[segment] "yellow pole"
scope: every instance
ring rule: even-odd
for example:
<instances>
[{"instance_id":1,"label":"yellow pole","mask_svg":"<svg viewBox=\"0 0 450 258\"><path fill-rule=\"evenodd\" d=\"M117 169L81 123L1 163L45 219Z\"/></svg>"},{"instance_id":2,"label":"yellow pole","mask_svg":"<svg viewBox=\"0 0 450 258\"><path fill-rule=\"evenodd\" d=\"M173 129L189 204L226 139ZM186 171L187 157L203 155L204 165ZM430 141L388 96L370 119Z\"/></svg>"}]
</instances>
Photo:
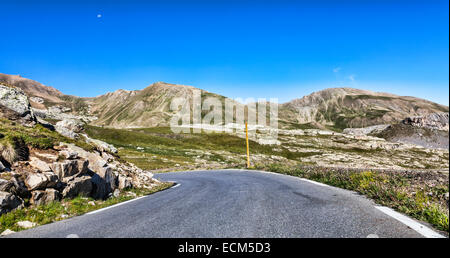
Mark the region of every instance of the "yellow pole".
<instances>
[{"instance_id":1,"label":"yellow pole","mask_svg":"<svg viewBox=\"0 0 450 258\"><path fill-rule=\"evenodd\" d=\"M245 124L246 136L246 140L247 156L247 168L251 167L250 166L249 148L248 133L248 126L246 121Z\"/></svg>"}]
</instances>

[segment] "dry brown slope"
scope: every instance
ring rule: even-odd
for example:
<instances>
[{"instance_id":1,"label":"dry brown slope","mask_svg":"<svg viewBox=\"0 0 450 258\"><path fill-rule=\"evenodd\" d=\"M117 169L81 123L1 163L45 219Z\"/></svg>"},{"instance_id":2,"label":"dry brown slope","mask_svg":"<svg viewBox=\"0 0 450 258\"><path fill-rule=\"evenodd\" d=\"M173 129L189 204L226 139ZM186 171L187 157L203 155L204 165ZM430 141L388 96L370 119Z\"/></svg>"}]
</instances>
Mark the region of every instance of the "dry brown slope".
<instances>
[{"instance_id":1,"label":"dry brown slope","mask_svg":"<svg viewBox=\"0 0 450 258\"><path fill-rule=\"evenodd\" d=\"M174 98L184 98L184 103L188 103L192 110L193 90L200 90L202 100L208 97L215 97L224 102L225 97L202 90L196 88L191 86L171 84L162 82L157 82L142 90L133 91L119 90L93 98L86 98L86 103L91 106L91 113L100 119L93 122L93 125L121 128L147 127L164 126L168 126L172 116L176 111L170 110L170 104Z\"/></svg>"}]
</instances>

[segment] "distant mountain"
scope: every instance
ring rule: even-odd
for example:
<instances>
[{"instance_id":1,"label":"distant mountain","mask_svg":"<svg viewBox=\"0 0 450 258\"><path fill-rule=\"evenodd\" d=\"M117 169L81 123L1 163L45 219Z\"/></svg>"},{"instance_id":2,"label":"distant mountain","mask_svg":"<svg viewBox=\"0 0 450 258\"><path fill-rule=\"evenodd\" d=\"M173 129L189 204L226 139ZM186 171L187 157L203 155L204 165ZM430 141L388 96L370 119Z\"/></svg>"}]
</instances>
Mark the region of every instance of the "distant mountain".
<instances>
[{"instance_id":1,"label":"distant mountain","mask_svg":"<svg viewBox=\"0 0 450 258\"><path fill-rule=\"evenodd\" d=\"M170 108L171 101L175 98L185 98L185 103L189 101L189 106L192 107L193 97L193 90L200 90L202 100L209 96L215 97L223 101L225 97L189 86L172 84L161 82L157 82L142 90L131 91L119 90L93 98L85 98L85 103L91 107L90 110L91 114L97 116L99 120L93 121L92 125L107 126L118 128L168 126L172 115L177 111L172 111Z\"/></svg>"},{"instance_id":2,"label":"distant mountain","mask_svg":"<svg viewBox=\"0 0 450 258\"><path fill-rule=\"evenodd\" d=\"M397 123L408 117L422 116L433 113L449 112L449 107L426 100L414 97L396 95L349 88L329 88L279 105L279 126L283 128L319 128L337 130L352 127L365 127L373 125ZM31 97L31 106L41 109L56 105L70 108L72 114L95 115L98 119L92 122L93 125L120 128L168 126L174 112L170 110L170 104L173 98L182 97L192 106L192 94L194 90L200 90L202 101L209 97L216 97L221 101L223 110L226 97L189 86L158 82L149 86L144 89L135 91L119 90L96 97L87 98L65 95L56 89L32 80L13 75L0 74L0 82L21 88L28 96L43 98L43 103L35 103ZM202 111L203 116L209 111Z\"/></svg>"},{"instance_id":3,"label":"distant mountain","mask_svg":"<svg viewBox=\"0 0 450 258\"><path fill-rule=\"evenodd\" d=\"M351 127L364 127L381 124L387 124L402 121L405 117L420 116L432 113L445 112L449 112L449 107L426 100L414 97L406 96L399 96L392 94L375 92L350 88L330 88L321 91L315 92L302 98L293 100L280 106L279 116L281 120L286 121L292 124L310 124L317 127L321 126L339 129Z\"/></svg>"}]
</instances>

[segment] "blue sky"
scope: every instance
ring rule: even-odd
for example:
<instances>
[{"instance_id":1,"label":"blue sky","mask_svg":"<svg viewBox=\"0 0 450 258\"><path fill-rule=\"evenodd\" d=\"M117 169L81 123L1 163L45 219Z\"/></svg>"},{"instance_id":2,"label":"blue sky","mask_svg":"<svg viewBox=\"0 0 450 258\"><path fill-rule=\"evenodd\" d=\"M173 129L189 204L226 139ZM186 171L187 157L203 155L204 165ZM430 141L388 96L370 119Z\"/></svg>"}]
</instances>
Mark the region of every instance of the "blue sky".
<instances>
[{"instance_id":1,"label":"blue sky","mask_svg":"<svg viewBox=\"0 0 450 258\"><path fill-rule=\"evenodd\" d=\"M348 1L172 1L65 1L0 1L1 16L0 72L20 75L55 87L64 93L81 96L94 96L119 89L141 89L157 81L191 85L233 98L277 98L282 103L328 87L351 87L419 97L449 105L449 1L388 1L384 0Z\"/></svg>"}]
</instances>

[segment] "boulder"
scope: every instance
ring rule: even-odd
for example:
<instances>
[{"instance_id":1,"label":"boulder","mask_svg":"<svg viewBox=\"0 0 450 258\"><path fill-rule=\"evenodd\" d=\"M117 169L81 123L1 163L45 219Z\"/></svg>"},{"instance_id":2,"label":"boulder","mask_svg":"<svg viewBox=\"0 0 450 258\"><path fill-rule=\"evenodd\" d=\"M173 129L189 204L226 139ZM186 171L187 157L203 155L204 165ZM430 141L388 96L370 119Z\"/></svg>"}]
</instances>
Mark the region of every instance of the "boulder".
<instances>
[{"instance_id":1,"label":"boulder","mask_svg":"<svg viewBox=\"0 0 450 258\"><path fill-rule=\"evenodd\" d=\"M115 189L113 193L113 196L117 198L118 197L120 196L120 190L119 189Z\"/></svg>"},{"instance_id":2,"label":"boulder","mask_svg":"<svg viewBox=\"0 0 450 258\"><path fill-rule=\"evenodd\" d=\"M0 172L7 170L6 169L6 168L0 160Z\"/></svg>"},{"instance_id":3,"label":"boulder","mask_svg":"<svg viewBox=\"0 0 450 258\"><path fill-rule=\"evenodd\" d=\"M49 188L44 191L42 190L36 190L32 192L32 196L30 200L31 204L36 205L48 204L49 203L54 201L58 201L61 199L61 195L58 191L54 189Z\"/></svg>"},{"instance_id":4,"label":"boulder","mask_svg":"<svg viewBox=\"0 0 450 258\"><path fill-rule=\"evenodd\" d=\"M132 186L131 180L128 178L122 175L119 175L118 180L118 187L120 190L128 188L131 188Z\"/></svg>"},{"instance_id":5,"label":"boulder","mask_svg":"<svg viewBox=\"0 0 450 258\"><path fill-rule=\"evenodd\" d=\"M112 145L97 139L93 139L88 136L89 135L83 134L82 134L85 138L86 142L91 144L95 146L99 151L104 152L116 153L119 151Z\"/></svg>"},{"instance_id":6,"label":"boulder","mask_svg":"<svg viewBox=\"0 0 450 258\"><path fill-rule=\"evenodd\" d=\"M98 199L103 199L107 198L109 194L117 188L116 181L116 176L115 176L111 167L107 166L108 167L104 167L97 169L96 173L93 173L92 178L92 183L94 184L94 188L92 197Z\"/></svg>"},{"instance_id":7,"label":"boulder","mask_svg":"<svg viewBox=\"0 0 450 258\"><path fill-rule=\"evenodd\" d=\"M23 208L24 204L24 203L22 199L10 193L0 191L0 215L11 211L15 209Z\"/></svg>"},{"instance_id":8,"label":"boulder","mask_svg":"<svg viewBox=\"0 0 450 258\"><path fill-rule=\"evenodd\" d=\"M51 172L46 172L42 173L29 173L25 179L25 183L27 187L30 191L41 189L43 189L56 186L56 185L58 181L58 177L55 173Z\"/></svg>"},{"instance_id":9,"label":"boulder","mask_svg":"<svg viewBox=\"0 0 450 258\"><path fill-rule=\"evenodd\" d=\"M10 192L10 191L14 186L13 182L12 182L9 180L1 179L0 177L0 191L6 192Z\"/></svg>"},{"instance_id":10,"label":"boulder","mask_svg":"<svg viewBox=\"0 0 450 258\"><path fill-rule=\"evenodd\" d=\"M73 119L64 119L64 120L57 122L55 126L55 130L61 134L67 137L74 139L78 137L78 133L82 131L83 129L83 124L84 123L79 120Z\"/></svg>"},{"instance_id":11,"label":"boulder","mask_svg":"<svg viewBox=\"0 0 450 258\"><path fill-rule=\"evenodd\" d=\"M59 152L60 154L61 155L67 159L71 160L73 159L77 159L78 157L78 153L74 151L64 150L63 150Z\"/></svg>"},{"instance_id":12,"label":"boulder","mask_svg":"<svg viewBox=\"0 0 450 258\"><path fill-rule=\"evenodd\" d=\"M73 177L71 181L67 182L67 184L62 193L63 198L70 198L75 197L79 195L84 196L89 196L91 193L93 188L91 176L83 176L81 177Z\"/></svg>"},{"instance_id":13,"label":"boulder","mask_svg":"<svg viewBox=\"0 0 450 258\"><path fill-rule=\"evenodd\" d=\"M22 198L29 198L30 196L30 192L26 186L25 182L24 182L20 176L20 175L16 174L18 175L14 175L14 177L10 179L11 180L9 181L13 183L13 187L9 190L9 192Z\"/></svg>"},{"instance_id":14,"label":"boulder","mask_svg":"<svg viewBox=\"0 0 450 258\"><path fill-rule=\"evenodd\" d=\"M36 122L36 119L31 108L31 106L27 96L25 94L21 89L0 84L0 105L4 106L20 115L24 120Z\"/></svg>"},{"instance_id":15,"label":"boulder","mask_svg":"<svg viewBox=\"0 0 450 258\"><path fill-rule=\"evenodd\" d=\"M29 164L33 167L37 169L42 172L48 172L52 171L48 163L41 160L35 157L30 157L30 161Z\"/></svg>"},{"instance_id":16,"label":"boulder","mask_svg":"<svg viewBox=\"0 0 450 258\"><path fill-rule=\"evenodd\" d=\"M89 161L87 160L65 160L67 161L59 162L55 162L52 164L50 166L54 173L61 179L79 174L85 174L88 170Z\"/></svg>"}]
</instances>

